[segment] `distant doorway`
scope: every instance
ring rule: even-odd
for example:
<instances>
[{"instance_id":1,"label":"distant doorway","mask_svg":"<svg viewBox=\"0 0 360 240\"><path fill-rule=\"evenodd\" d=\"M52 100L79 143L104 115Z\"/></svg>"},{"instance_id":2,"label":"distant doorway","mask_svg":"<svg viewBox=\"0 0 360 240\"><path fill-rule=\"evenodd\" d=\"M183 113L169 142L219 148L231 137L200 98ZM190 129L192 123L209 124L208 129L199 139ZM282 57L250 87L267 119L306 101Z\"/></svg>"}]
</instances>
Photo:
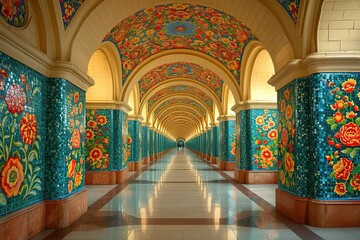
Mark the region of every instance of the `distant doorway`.
<instances>
[{"instance_id":1,"label":"distant doorway","mask_svg":"<svg viewBox=\"0 0 360 240\"><path fill-rule=\"evenodd\" d=\"M177 143L177 148L180 149L184 148L185 146L185 142L182 140L178 140Z\"/></svg>"}]
</instances>

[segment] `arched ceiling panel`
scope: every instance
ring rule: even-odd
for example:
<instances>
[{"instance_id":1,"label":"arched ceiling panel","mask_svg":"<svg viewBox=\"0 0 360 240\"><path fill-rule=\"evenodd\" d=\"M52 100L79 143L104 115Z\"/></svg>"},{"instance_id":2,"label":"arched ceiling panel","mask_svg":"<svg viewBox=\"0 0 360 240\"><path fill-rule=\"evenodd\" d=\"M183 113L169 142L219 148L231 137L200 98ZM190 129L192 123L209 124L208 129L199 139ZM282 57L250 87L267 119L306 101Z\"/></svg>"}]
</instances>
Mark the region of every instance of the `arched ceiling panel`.
<instances>
[{"instance_id":1,"label":"arched ceiling panel","mask_svg":"<svg viewBox=\"0 0 360 240\"><path fill-rule=\"evenodd\" d=\"M148 101L148 105L150 109L154 106L155 103L164 97L173 94L179 93L183 93L192 94L199 98L204 102L205 102L207 106L211 109L213 108L213 102L210 96L209 96L199 89L194 87L183 85L176 85L178 86L174 86L166 88L165 88L155 93Z\"/></svg>"},{"instance_id":2,"label":"arched ceiling panel","mask_svg":"<svg viewBox=\"0 0 360 240\"><path fill-rule=\"evenodd\" d=\"M173 105L183 104L188 105L194 107L199 110L199 111L204 118L206 117L206 110L204 107L194 100L189 98L181 97L175 97L167 100L162 103L155 109L154 114L155 117L162 109L168 106Z\"/></svg>"},{"instance_id":3,"label":"arched ceiling panel","mask_svg":"<svg viewBox=\"0 0 360 240\"><path fill-rule=\"evenodd\" d=\"M201 119L204 117L200 115L202 114L200 113L196 110L195 109L188 106L180 105L174 105L176 106L171 106L163 109L162 111L158 113L157 118L162 118L163 115L167 116L168 115L172 112L178 111L187 112L195 116L197 117L195 118Z\"/></svg>"},{"instance_id":4,"label":"arched ceiling panel","mask_svg":"<svg viewBox=\"0 0 360 240\"><path fill-rule=\"evenodd\" d=\"M300 6L300 0L277 0L283 7L284 8L295 23L297 22L299 6Z\"/></svg>"},{"instance_id":5,"label":"arched ceiling panel","mask_svg":"<svg viewBox=\"0 0 360 240\"><path fill-rule=\"evenodd\" d=\"M248 42L257 38L249 28L233 17L225 13L209 7L181 3L156 6L147 8L129 16L118 24L105 36L104 41L112 41L118 48L122 59L123 75L122 82L124 83L131 72L139 63L150 56L162 51L172 49L192 49L206 54L218 60L226 67L230 70L240 84L240 65L243 52Z\"/></svg>"},{"instance_id":6,"label":"arched ceiling panel","mask_svg":"<svg viewBox=\"0 0 360 240\"><path fill-rule=\"evenodd\" d=\"M221 100L222 92L223 87L224 83L215 73L210 70L193 63L180 62L171 63L162 65L149 71L139 82L140 98L141 98L153 87L164 81L171 79L177 79L179 78L196 80L204 84L214 91L217 97Z\"/></svg>"}]
</instances>

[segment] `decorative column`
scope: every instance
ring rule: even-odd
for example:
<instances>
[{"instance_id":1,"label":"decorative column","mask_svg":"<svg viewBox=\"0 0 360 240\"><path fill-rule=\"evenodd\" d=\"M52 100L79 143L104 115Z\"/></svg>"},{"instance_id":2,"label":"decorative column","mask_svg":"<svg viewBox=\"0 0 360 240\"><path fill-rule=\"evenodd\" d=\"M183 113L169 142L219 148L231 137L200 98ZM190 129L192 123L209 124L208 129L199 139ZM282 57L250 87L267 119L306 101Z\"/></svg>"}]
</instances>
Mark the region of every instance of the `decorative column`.
<instances>
[{"instance_id":1,"label":"decorative column","mask_svg":"<svg viewBox=\"0 0 360 240\"><path fill-rule=\"evenodd\" d=\"M130 144L129 154L128 159L129 157L128 165L129 171L137 171L141 170L142 166L141 155L141 124L140 122L142 118L141 116L129 116L128 127L128 131L129 137L128 144Z\"/></svg>"},{"instance_id":2,"label":"decorative column","mask_svg":"<svg viewBox=\"0 0 360 240\"><path fill-rule=\"evenodd\" d=\"M154 129L153 127L149 127L149 149L150 161L153 162L155 161L155 140L154 136L155 134Z\"/></svg>"},{"instance_id":3,"label":"decorative column","mask_svg":"<svg viewBox=\"0 0 360 240\"><path fill-rule=\"evenodd\" d=\"M220 163L219 156L219 147L220 149L219 142L219 126L218 126L214 124L211 127L211 163L213 164L217 164L219 161Z\"/></svg>"},{"instance_id":4,"label":"decorative column","mask_svg":"<svg viewBox=\"0 0 360 240\"><path fill-rule=\"evenodd\" d=\"M236 156L236 139L235 132L236 126L235 117L233 116L226 116L222 117L219 117L218 119L220 123L220 163L218 166L219 169L229 171L234 170L235 166Z\"/></svg>"},{"instance_id":5,"label":"decorative column","mask_svg":"<svg viewBox=\"0 0 360 240\"><path fill-rule=\"evenodd\" d=\"M360 120L359 116L360 98L359 91L360 75L359 62L351 57L341 56L310 56L296 65L287 68L287 72L280 72L270 82L275 85L278 92L279 123L279 157L278 161L279 169L279 181L276 193L276 207L278 211L297 223L306 224L321 227L340 227L359 226L360 220ZM330 70L339 70L339 72L316 73L311 71ZM298 77L290 79L289 71L297 73ZM341 69L353 70L355 72L345 72ZM301 76L304 71L309 75Z\"/></svg>"},{"instance_id":6,"label":"decorative column","mask_svg":"<svg viewBox=\"0 0 360 240\"><path fill-rule=\"evenodd\" d=\"M142 161L144 164L148 164L150 161L150 150L149 152L150 143L149 128L149 124L146 123L142 123L142 130L141 128L142 140L141 144L142 152Z\"/></svg>"},{"instance_id":7,"label":"decorative column","mask_svg":"<svg viewBox=\"0 0 360 240\"><path fill-rule=\"evenodd\" d=\"M206 131L206 156L205 154L206 161L210 161L211 155L211 146L212 148L211 139L211 127L208 127Z\"/></svg>"},{"instance_id":8,"label":"decorative column","mask_svg":"<svg viewBox=\"0 0 360 240\"><path fill-rule=\"evenodd\" d=\"M278 168L277 164L278 152L278 137L277 122L278 114L276 102L246 101L235 106L233 109L236 113L237 133L237 158L235 170L235 179L241 183L250 184L256 184L277 183L278 175Z\"/></svg>"},{"instance_id":9,"label":"decorative column","mask_svg":"<svg viewBox=\"0 0 360 240\"><path fill-rule=\"evenodd\" d=\"M128 131L127 113L130 109L128 105L119 103L115 104L101 103L88 103L86 113L86 162L86 179L85 177L86 184L114 184L124 182L127 177Z\"/></svg>"}]
</instances>

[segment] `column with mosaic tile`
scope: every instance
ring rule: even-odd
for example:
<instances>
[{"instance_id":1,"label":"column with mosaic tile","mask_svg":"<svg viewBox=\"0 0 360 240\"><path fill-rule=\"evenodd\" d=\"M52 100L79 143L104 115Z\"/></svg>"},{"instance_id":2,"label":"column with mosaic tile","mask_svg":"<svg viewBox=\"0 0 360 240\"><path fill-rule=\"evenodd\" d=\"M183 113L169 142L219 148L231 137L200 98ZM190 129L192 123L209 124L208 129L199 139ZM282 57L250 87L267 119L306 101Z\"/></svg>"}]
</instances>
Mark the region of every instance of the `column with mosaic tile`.
<instances>
[{"instance_id":1,"label":"column with mosaic tile","mask_svg":"<svg viewBox=\"0 0 360 240\"><path fill-rule=\"evenodd\" d=\"M219 169L228 171L233 170L235 169L236 153L236 139L235 134L236 124L235 117L231 116L224 116L226 117L221 117L218 119L220 123L220 154L218 166Z\"/></svg>"},{"instance_id":2,"label":"column with mosaic tile","mask_svg":"<svg viewBox=\"0 0 360 240\"><path fill-rule=\"evenodd\" d=\"M129 154L128 159L128 167L129 171L137 171L141 170L142 163L141 162L141 146L140 148L141 142L141 125L139 117L135 116L129 116L128 125L128 134L129 138L128 143L130 146Z\"/></svg>"},{"instance_id":3,"label":"column with mosaic tile","mask_svg":"<svg viewBox=\"0 0 360 240\"><path fill-rule=\"evenodd\" d=\"M237 140L236 153L237 154L235 172L235 179L241 183L251 184L268 183L277 183L278 173L277 161L278 151L278 141L277 118L278 113L277 108L277 102L247 101L237 105L233 108L236 113L237 111L236 120L237 132L236 136Z\"/></svg>"},{"instance_id":4,"label":"column with mosaic tile","mask_svg":"<svg viewBox=\"0 0 360 240\"><path fill-rule=\"evenodd\" d=\"M208 127L206 131L206 153L205 158L206 156L206 161L210 161L211 155L211 146L212 148L211 139L211 127Z\"/></svg>"},{"instance_id":5,"label":"column with mosaic tile","mask_svg":"<svg viewBox=\"0 0 360 240\"><path fill-rule=\"evenodd\" d=\"M154 147L155 149L154 140L154 129L151 127L149 127L149 150L150 162L154 162L155 158L154 153L155 155Z\"/></svg>"},{"instance_id":6,"label":"column with mosaic tile","mask_svg":"<svg viewBox=\"0 0 360 240\"><path fill-rule=\"evenodd\" d=\"M149 128L149 124L144 123L140 124L142 125L141 134L142 132L142 140L141 144L142 152L142 161L144 164L148 164L150 161L150 155L149 151L150 143Z\"/></svg>"},{"instance_id":7,"label":"column with mosaic tile","mask_svg":"<svg viewBox=\"0 0 360 240\"><path fill-rule=\"evenodd\" d=\"M216 164L219 159L219 126L218 126L214 124L211 127L211 162L212 164Z\"/></svg>"},{"instance_id":8,"label":"column with mosaic tile","mask_svg":"<svg viewBox=\"0 0 360 240\"><path fill-rule=\"evenodd\" d=\"M276 209L294 221L321 227L333 227L358 226L360 217L357 213L360 209L360 156L359 152L360 142L360 120L359 116L360 96L359 91L360 73L314 73L309 76L297 78L289 83L281 84L282 80L277 79L275 86L280 86L278 92L279 124L279 158L278 162L279 168L279 186L276 192Z\"/></svg>"}]
</instances>

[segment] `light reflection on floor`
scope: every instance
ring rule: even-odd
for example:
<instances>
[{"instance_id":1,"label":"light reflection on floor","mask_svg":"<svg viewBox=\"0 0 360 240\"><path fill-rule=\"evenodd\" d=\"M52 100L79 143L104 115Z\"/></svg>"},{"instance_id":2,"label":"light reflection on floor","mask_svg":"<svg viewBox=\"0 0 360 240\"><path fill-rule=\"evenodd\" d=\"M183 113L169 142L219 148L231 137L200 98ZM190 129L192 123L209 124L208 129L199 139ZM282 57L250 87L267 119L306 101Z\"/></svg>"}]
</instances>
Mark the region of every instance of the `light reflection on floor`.
<instances>
[{"instance_id":1,"label":"light reflection on floor","mask_svg":"<svg viewBox=\"0 0 360 240\"><path fill-rule=\"evenodd\" d=\"M285 220L274 215L276 185L234 185L228 181L233 177L233 172L225 172L224 176L211 165L205 163L190 152L173 150L138 176L109 200L103 199L104 195L111 190L117 189L117 185L97 185L87 186L89 210L97 204L100 209L92 216L84 216L79 223L75 224L66 230L48 230L36 236L33 240L44 239L152 239L160 240L188 239L305 239L305 234L312 234L312 239L360 239L360 228L336 229L322 229L299 225L293 226ZM251 191L259 197L260 201L255 201L246 195ZM101 204L102 199L105 204Z\"/></svg>"}]
</instances>

